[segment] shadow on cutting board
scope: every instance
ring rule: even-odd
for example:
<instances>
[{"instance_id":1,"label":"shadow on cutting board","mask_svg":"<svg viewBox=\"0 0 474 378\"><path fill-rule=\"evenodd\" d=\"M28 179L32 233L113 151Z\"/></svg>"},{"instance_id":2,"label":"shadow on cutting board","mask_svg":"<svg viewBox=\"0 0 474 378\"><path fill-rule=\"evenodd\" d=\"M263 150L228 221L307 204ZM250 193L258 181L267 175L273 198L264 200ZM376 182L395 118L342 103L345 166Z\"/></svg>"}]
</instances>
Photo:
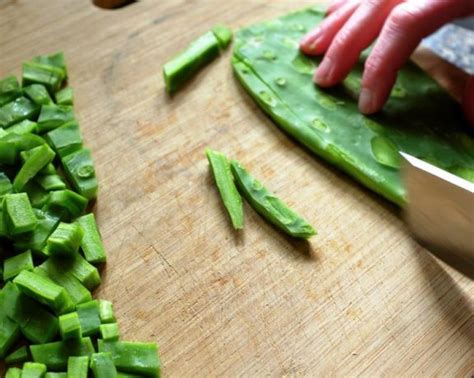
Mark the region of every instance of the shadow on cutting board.
<instances>
[{"instance_id":1,"label":"shadow on cutting board","mask_svg":"<svg viewBox=\"0 0 474 378\"><path fill-rule=\"evenodd\" d=\"M466 316L469 322L473 321L474 310L471 299L463 292L451 276L431 253L414 242L414 247L413 249L416 254L416 258L421 267L422 273L430 288L430 293L434 298L438 309L448 321L453 328L463 336L463 339L474 348L474 327L467 325L464 332L460 332L465 323L460 322L460 316Z\"/></svg>"}]
</instances>

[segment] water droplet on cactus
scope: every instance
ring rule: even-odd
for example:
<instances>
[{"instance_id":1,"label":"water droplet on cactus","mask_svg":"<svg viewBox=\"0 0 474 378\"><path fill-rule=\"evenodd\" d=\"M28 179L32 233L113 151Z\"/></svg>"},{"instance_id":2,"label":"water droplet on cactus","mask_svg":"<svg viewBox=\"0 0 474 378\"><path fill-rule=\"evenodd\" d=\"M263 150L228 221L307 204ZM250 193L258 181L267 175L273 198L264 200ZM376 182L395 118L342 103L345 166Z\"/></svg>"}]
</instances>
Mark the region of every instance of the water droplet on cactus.
<instances>
[{"instance_id":1,"label":"water droplet on cactus","mask_svg":"<svg viewBox=\"0 0 474 378\"><path fill-rule=\"evenodd\" d=\"M254 180L251 185L252 190L257 191L261 190L263 187L263 186L259 181L255 180Z\"/></svg>"},{"instance_id":2,"label":"water droplet on cactus","mask_svg":"<svg viewBox=\"0 0 474 378\"><path fill-rule=\"evenodd\" d=\"M292 64L293 68L298 72L304 74L312 75L315 69L315 65L313 61L309 58L303 55L299 54L293 59Z\"/></svg>"},{"instance_id":3,"label":"water droplet on cactus","mask_svg":"<svg viewBox=\"0 0 474 378\"><path fill-rule=\"evenodd\" d=\"M287 47L293 49L297 49L299 45L298 41L288 37L284 37L282 40L282 44Z\"/></svg>"},{"instance_id":4,"label":"water droplet on cactus","mask_svg":"<svg viewBox=\"0 0 474 378\"><path fill-rule=\"evenodd\" d=\"M285 78L281 77L280 77L275 80L275 81L277 85L282 87L286 85L287 82Z\"/></svg>"},{"instance_id":5,"label":"water droplet on cactus","mask_svg":"<svg viewBox=\"0 0 474 378\"><path fill-rule=\"evenodd\" d=\"M259 93L261 100L267 104L268 105L272 107L276 106L277 102L276 98L268 92L266 91L260 91Z\"/></svg>"},{"instance_id":6,"label":"water droplet on cactus","mask_svg":"<svg viewBox=\"0 0 474 378\"><path fill-rule=\"evenodd\" d=\"M371 146L372 152L377 162L385 166L396 169L400 168L401 157L396 146L386 137L377 136L371 139Z\"/></svg>"},{"instance_id":7,"label":"water droplet on cactus","mask_svg":"<svg viewBox=\"0 0 474 378\"><path fill-rule=\"evenodd\" d=\"M334 99L330 96L322 93L323 92L318 92L316 98L317 103L327 110L333 110L337 108L337 104L338 100Z\"/></svg>"},{"instance_id":8,"label":"water droplet on cactus","mask_svg":"<svg viewBox=\"0 0 474 378\"><path fill-rule=\"evenodd\" d=\"M295 30L299 32L306 32L307 30L307 29L304 25L300 24L295 24L294 26L294 30Z\"/></svg>"},{"instance_id":9,"label":"water droplet on cactus","mask_svg":"<svg viewBox=\"0 0 474 378\"><path fill-rule=\"evenodd\" d=\"M90 165L86 165L81 167L80 167L77 172L77 175L81 178L88 178L94 175L94 167Z\"/></svg>"},{"instance_id":10,"label":"water droplet on cactus","mask_svg":"<svg viewBox=\"0 0 474 378\"><path fill-rule=\"evenodd\" d=\"M330 131L329 128L326 123L325 123L319 119L315 118L317 119L312 120L311 123L312 128L316 129L316 130L324 132L328 132Z\"/></svg>"},{"instance_id":11,"label":"water droplet on cactus","mask_svg":"<svg viewBox=\"0 0 474 378\"><path fill-rule=\"evenodd\" d=\"M249 44L253 46L251 47L259 47L262 43L264 40L263 36L261 35L257 35L254 37L249 39Z\"/></svg>"}]
</instances>

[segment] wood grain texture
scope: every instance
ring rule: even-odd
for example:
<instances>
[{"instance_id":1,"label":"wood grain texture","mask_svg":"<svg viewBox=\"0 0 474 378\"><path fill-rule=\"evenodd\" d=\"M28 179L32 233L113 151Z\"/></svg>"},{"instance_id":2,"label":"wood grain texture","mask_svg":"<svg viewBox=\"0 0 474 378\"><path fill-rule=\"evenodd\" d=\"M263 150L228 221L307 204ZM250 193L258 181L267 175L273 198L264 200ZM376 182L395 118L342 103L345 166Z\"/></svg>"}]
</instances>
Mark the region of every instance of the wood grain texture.
<instances>
[{"instance_id":1,"label":"wood grain texture","mask_svg":"<svg viewBox=\"0 0 474 378\"><path fill-rule=\"evenodd\" d=\"M474 374L474 284L437 260L412 241L396 209L313 156L283 134L262 114L233 77L230 65L230 51L208 67L172 99L165 94L160 67L182 47L216 23L223 22L236 28L273 17L314 2L281 0L191 0L141 1L112 12L96 8L89 1L65 0L0 0L0 75L19 74L21 62L35 55L63 50L67 57L71 84L75 90L77 115L88 145L92 148L102 189L95 210L110 258L97 296L113 300L124 339L158 341L166 377L215 376L469 376ZM319 234L307 244L292 241L278 233L247 206L244 233L233 232L212 180L204 153L208 145L242 161L254 174L318 228ZM452 68L436 74L445 79Z\"/></svg>"}]
</instances>

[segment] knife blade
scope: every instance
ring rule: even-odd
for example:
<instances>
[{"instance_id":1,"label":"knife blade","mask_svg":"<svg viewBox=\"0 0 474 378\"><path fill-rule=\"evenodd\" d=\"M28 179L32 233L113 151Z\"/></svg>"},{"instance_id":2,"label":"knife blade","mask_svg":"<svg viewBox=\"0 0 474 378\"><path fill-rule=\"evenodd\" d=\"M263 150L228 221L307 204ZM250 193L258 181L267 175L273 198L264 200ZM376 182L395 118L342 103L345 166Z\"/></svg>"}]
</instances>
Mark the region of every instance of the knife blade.
<instances>
[{"instance_id":1,"label":"knife blade","mask_svg":"<svg viewBox=\"0 0 474 378\"><path fill-rule=\"evenodd\" d=\"M423 45L431 50L439 56L454 65L471 75L474 75L474 17L461 19L446 25L430 36L423 41Z\"/></svg>"},{"instance_id":2,"label":"knife blade","mask_svg":"<svg viewBox=\"0 0 474 378\"><path fill-rule=\"evenodd\" d=\"M414 237L431 252L466 275L474 279L474 184L406 153L400 152L403 162L401 171L407 193L407 203L404 209L404 217Z\"/></svg>"}]
</instances>

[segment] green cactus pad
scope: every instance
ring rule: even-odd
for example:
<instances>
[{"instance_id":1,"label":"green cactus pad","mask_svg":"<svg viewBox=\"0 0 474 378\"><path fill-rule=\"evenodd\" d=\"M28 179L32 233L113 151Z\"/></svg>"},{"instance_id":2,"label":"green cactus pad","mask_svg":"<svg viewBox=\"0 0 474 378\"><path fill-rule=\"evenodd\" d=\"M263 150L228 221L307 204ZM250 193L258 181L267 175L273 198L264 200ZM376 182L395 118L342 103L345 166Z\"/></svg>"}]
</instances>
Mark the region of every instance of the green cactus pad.
<instances>
[{"instance_id":1,"label":"green cactus pad","mask_svg":"<svg viewBox=\"0 0 474 378\"><path fill-rule=\"evenodd\" d=\"M357 104L365 53L359 63L342 84L329 90L320 88L313 84L312 77L320 59L306 57L299 52L298 43L301 37L323 19L324 13L314 8L310 8L240 30L236 37L232 64L238 79L263 110L272 118L279 127L310 150L341 169L367 187L398 205L403 205L405 201L405 191L399 173L400 161L398 151L403 151L472 181L474 176L474 138L470 135L459 105L433 80L414 64L409 63L401 70L388 102L382 111L368 118L358 111Z\"/></svg>"}]
</instances>

